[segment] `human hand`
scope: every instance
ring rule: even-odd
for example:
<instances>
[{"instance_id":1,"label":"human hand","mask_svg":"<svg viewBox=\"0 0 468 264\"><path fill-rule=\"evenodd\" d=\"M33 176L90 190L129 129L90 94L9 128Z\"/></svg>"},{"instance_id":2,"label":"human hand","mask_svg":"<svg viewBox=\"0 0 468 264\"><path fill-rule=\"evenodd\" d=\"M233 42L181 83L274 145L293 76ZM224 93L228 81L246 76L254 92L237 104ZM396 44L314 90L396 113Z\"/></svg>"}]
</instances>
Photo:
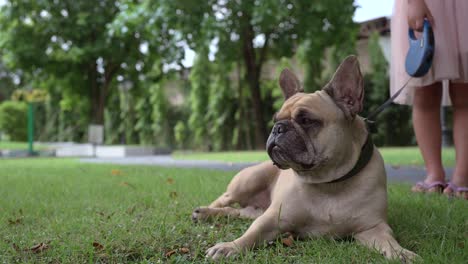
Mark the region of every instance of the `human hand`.
<instances>
[{"instance_id":1,"label":"human hand","mask_svg":"<svg viewBox=\"0 0 468 264\"><path fill-rule=\"evenodd\" d=\"M425 20L426 17L434 28L434 20L431 13L426 4L424 0L408 0L408 24L411 29L421 32L423 28L424 18Z\"/></svg>"}]
</instances>

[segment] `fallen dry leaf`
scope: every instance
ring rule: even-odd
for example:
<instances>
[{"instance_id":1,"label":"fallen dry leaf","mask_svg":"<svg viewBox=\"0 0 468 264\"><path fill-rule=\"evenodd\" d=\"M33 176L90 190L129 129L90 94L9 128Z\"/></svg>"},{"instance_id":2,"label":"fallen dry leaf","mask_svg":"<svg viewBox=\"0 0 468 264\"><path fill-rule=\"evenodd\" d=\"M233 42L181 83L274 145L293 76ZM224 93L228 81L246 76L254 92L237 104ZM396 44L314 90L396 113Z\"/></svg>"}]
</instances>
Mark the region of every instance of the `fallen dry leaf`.
<instances>
[{"instance_id":1,"label":"fallen dry leaf","mask_svg":"<svg viewBox=\"0 0 468 264\"><path fill-rule=\"evenodd\" d=\"M132 206L128 208L127 207L126 213L131 215L135 212L136 206L134 206L136 205Z\"/></svg>"},{"instance_id":2,"label":"fallen dry leaf","mask_svg":"<svg viewBox=\"0 0 468 264\"><path fill-rule=\"evenodd\" d=\"M102 211L99 211L96 213L103 217L109 219L115 214L115 212L109 213L111 214L106 214L106 213Z\"/></svg>"},{"instance_id":3,"label":"fallen dry leaf","mask_svg":"<svg viewBox=\"0 0 468 264\"><path fill-rule=\"evenodd\" d=\"M112 175L115 176L119 176L123 174L121 170L116 169L112 169L111 172Z\"/></svg>"},{"instance_id":4,"label":"fallen dry leaf","mask_svg":"<svg viewBox=\"0 0 468 264\"><path fill-rule=\"evenodd\" d=\"M173 191L169 193L170 198L174 199L177 198L178 194L177 196L177 192Z\"/></svg>"},{"instance_id":5,"label":"fallen dry leaf","mask_svg":"<svg viewBox=\"0 0 468 264\"><path fill-rule=\"evenodd\" d=\"M122 182L121 181L120 186L132 187L131 188L135 189L135 186L134 185L127 182Z\"/></svg>"},{"instance_id":6,"label":"fallen dry leaf","mask_svg":"<svg viewBox=\"0 0 468 264\"><path fill-rule=\"evenodd\" d=\"M14 225L21 224L23 219L23 216L20 217L16 218L18 219L8 219L8 221L10 225Z\"/></svg>"},{"instance_id":7,"label":"fallen dry leaf","mask_svg":"<svg viewBox=\"0 0 468 264\"><path fill-rule=\"evenodd\" d=\"M166 182L169 184L173 184L174 183L174 179L170 178L167 178Z\"/></svg>"},{"instance_id":8,"label":"fallen dry leaf","mask_svg":"<svg viewBox=\"0 0 468 264\"><path fill-rule=\"evenodd\" d=\"M187 248L183 247L179 249L179 252L185 254L190 252L191 251Z\"/></svg>"},{"instance_id":9,"label":"fallen dry leaf","mask_svg":"<svg viewBox=\"0 0 468 264\"><path fill-rule=\"evenodd\" d=\"M15 250L16 251L20 251L22 250L18 247L20 246L18 246L14 243L13 242L12 246Z\"/></svg>"},{"instance_id":10,"label":"fallen dry leaf","mask_svg":"<svg viewBox=\"0 0 468 264\"><path fill-rule=\"evenodd\" d=\"M95 250L98 251L105 249L103 248L105 247L101 244L97 242L93 242L92 244Z\"/></svg>"},{"instance_id":11,"label":"fallen dry leaf","mask_svg":"<svg viewBox=\"0 0 468 264\"><path fill-rule=\"evenodd\" d=\"M175 254L177 251L175 250L171 250L165 253L165 257L168 258Z\"/></svg>"},{"instance_id":12,"label":"fallen dry leaf","mask_svg":"<svg viewBox=\"0 0 468 264\"><path fill-rule=\"evenodd\" d=\"M100 253L95 256L100 259L105 259L109 258L109 255L106 253Z\"/></svg>"},{"instance_id":13,"label":"fallen dry leaf","mask_svg":"<svg viewBox=\"0 0 468 264\"><path fill-rule=\"evenodd\" d=\"M289 247L293 245L294 241L292 236L291 235L285 238L282 238L281 241L284 246Z\"/></svg>"},{"instance_id":14,"label":"fallen dry leaf","mask_svg":"<svg viewBox=\"0 0 468 264\"><path fill-rule=\"evenodd\" d=\"M34 253L39 253L44 251L48 249L50 247L45 243L42 242L30 248L29 251L32 251Z\"/></svg>"},{"instance_id":15,"label":"fallen dry leaf","mask_svg":"<svg viewBox=\"0 0 468 264\"><path fill-rule=\"evenodd\" d=\"M190 250L188 248L184 247L181 248L168 251L165 253L165 257L168 258L177 253L182 254L186 254L190 253Z\"/></svg>"}]
</instances>

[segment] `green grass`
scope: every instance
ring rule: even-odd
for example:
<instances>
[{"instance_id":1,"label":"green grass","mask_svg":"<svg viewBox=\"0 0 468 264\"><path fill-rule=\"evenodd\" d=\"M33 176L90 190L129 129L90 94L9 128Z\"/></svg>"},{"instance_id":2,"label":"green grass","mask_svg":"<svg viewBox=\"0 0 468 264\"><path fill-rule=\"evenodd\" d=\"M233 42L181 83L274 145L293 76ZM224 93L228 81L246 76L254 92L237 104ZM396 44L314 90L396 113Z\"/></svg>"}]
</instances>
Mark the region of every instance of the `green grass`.
<instances>
[{"instance_id":1,"label":"green grass","mask_svg":"<svg viewBox=\"0 0 468 264\"><path fill-rule=\"evenodd\" d=\"M26 142L18 142L4 141L0 141L0 150L26 150L28 147L28 143ZM33 148L37 150L41 149L45 149L46 147L42 145L35 144Z\"/></svg>"},{"instance_id":2,"label":"green grass","mask_svg":"<svg viewBox=\"0 0 468 264\"><path fill-rule=\"evenodd\" d=\"M27 146L27 142L16 142L4 141L0 141L0 150L18 149L27 149L28 145Z\"/></svg>"},{"instance_id":3,"label":"green grass","mask_svg":"<svg viewBox=\"0 0 468 264\"><path fill-rule=\"evenodd\" d=\"M186 152L178 151L173 153L173 157L177 159L194 160L205 160L227 162L257 162L264 161L269 159L266 151L243 151L221 152ZM379 148L384 158L386 164L395 165L416 165L418 166L423 165L423 160L418 148L416 147L387 147L385 148ZM443 161L446 166L453 166L455 162L455 152L453 148L443 148Z\"/></svg>"},{"instance_id":4,"label":"green grass","mask_svg":"<svg viewBox=\"0 0 468 264\"><path fill-rule=\"evenodd\" d=\"M193 224L189 216L193 208L207 204L221 194L235 172L225 172L212 170L163 168L147 166L126 166L83 164L71 159L19 159L0 161L0 263L94 263L98 262L111 263L134 262L142 263L177 262L205 262L204 251L215 243L234 239L246 230L251 221L234 219L219 219L209 223ZM468 202L459 200L449 200L444 197L410 194L408 185L391 185L389 189L389 220L397 238L403 246L418 253L428 263L463 263L468 258ZM347 240L338 241L319 239L317 240L295 241L291 247L284 247L278 242L246 254L234 261L240 263L385 263L385 259L377 253ZM34 253L27 249L42 242L50 247L41 253ZM172 250L177 250L171 257L165 255ZM190 251L184 254L180 248L186 248ZM103 247L93 247L94 241Z\"/></svg>"}]
</instances>

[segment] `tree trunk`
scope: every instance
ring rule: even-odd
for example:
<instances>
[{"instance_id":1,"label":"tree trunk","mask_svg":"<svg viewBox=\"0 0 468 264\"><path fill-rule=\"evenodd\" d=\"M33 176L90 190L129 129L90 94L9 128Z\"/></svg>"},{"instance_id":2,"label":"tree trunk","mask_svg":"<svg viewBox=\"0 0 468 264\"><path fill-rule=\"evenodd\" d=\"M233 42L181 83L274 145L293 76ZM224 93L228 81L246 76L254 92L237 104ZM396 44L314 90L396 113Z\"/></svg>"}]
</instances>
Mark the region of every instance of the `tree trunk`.
<instances>
[{"instance_id":1,"label":"tree trunk","mask_svg":"<svg viewBox=\"0 0 468 264\"><path fill-rule=\"evenodd\" d=\"M92 124L97 124L104 125L104 106L102 90L101 91L102 86L98 82L98 74L96 70L96 62L92 62L88 69L88 75L90 94L89 92L91 105L90 114L90 120Z\"/></svg>"},{"instance_id":2,"label":"tree trunk","mask_svg":"<svg viewBox=\"0 0 468 264\"><path fill-rule=\"evenodd\" d=\"M249 122L247 122L248 117L246 105L247 100L244 97L243 87L243 83L241 75L241 69L242 65L240 60L236 62L237 70L237 77L238 99L239 106L238 107L239 115L238 126L239 134L236 149L241 150L249 149L247 150L253 149L252 142L252 138L251 134L249 130Z\"/></svg>"},{"instance_id":3,"label":"tree trunk","mask_svg":"<svg viewBox=\"0 0 468 264\"><path fill-rule=\"evenodd\" d=\"M92 107L91 120L93 124L102 125L104 125L104 119L105 99L105 95L103 95L102 87L98 86L96 95L92 100Z\"/></svg>"},{"instance_id":4,"label":"tree trunk","mask_svg":"<svg viewBox=\"0 0 468 264\"><path fill-rule=\"evenodd\" d=\"M94 83L91 87L91 106L90 119L92 124L103 125L104 123L104 119L105 99L106 95L104 93L102 84L100 85L94 82Z\"/></svg>"},{"instance_id":5,"label":"tree trunk","mask_svg":"<svg viewBox=\"0 0 468 264\"><path fill-rule=\"evenodd\" d=\"M115 73L118 68L115 64L109 63L109 68L108 66L105 70L104 78L103 82L99 83L98 80L99 75L96 69L96 63L92 63L92 67L90 67L88 74L89 79L90 83L90 96L91 108L90 119L92 124L104 125L104 113L105 107L109 86Z\"/></svg>"},{"instance_id":6,"label":"tree trunk","mask_svg":"<svg viewBox=\"0 0 468 264\"><path fill-rule=\"evenodd\" d=\"M263 103L261 98L260 87L260 65L257 65L256 58L255 50L253 46L254 33L252 26L249 22L244 24L243 33L243 54L244 62L246 66L246 79L250 88L252 96L252 102L254 114L255 128L255 147L258 149L264 149L266 144L266 127L263 114Z\"/></svg>"}]
</instances>

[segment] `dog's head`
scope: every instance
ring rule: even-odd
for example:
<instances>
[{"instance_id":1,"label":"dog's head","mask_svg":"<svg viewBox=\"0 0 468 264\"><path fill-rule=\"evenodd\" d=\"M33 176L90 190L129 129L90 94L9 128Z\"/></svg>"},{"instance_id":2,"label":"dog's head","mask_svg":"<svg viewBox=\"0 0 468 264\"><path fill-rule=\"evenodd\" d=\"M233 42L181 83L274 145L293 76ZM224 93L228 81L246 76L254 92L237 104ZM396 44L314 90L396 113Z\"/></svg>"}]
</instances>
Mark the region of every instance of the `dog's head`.
<instances>
[{"instance_id":1,"label":"dog's head","mask_svg":"<svg viewBox=\"0 0 468 264\"><path fill-rule=\"evenodd\" d=\"M275 123L267 142L267 151L271 159L279 168L284 169L292 168L302 178L308 182L315 183L330 181L340 177L339 173L351 168L359 155L360 147L358 141L366 131L364 125L356 125L356 116L362 109L364 93L362 76L356 56L349 56L340 65L331 80L322 90L309 94L303 93L300 83L294 74L286 69L281 74L279 82L285 98L285 102L274 118Z\"/></svg>"}]
</instances>

